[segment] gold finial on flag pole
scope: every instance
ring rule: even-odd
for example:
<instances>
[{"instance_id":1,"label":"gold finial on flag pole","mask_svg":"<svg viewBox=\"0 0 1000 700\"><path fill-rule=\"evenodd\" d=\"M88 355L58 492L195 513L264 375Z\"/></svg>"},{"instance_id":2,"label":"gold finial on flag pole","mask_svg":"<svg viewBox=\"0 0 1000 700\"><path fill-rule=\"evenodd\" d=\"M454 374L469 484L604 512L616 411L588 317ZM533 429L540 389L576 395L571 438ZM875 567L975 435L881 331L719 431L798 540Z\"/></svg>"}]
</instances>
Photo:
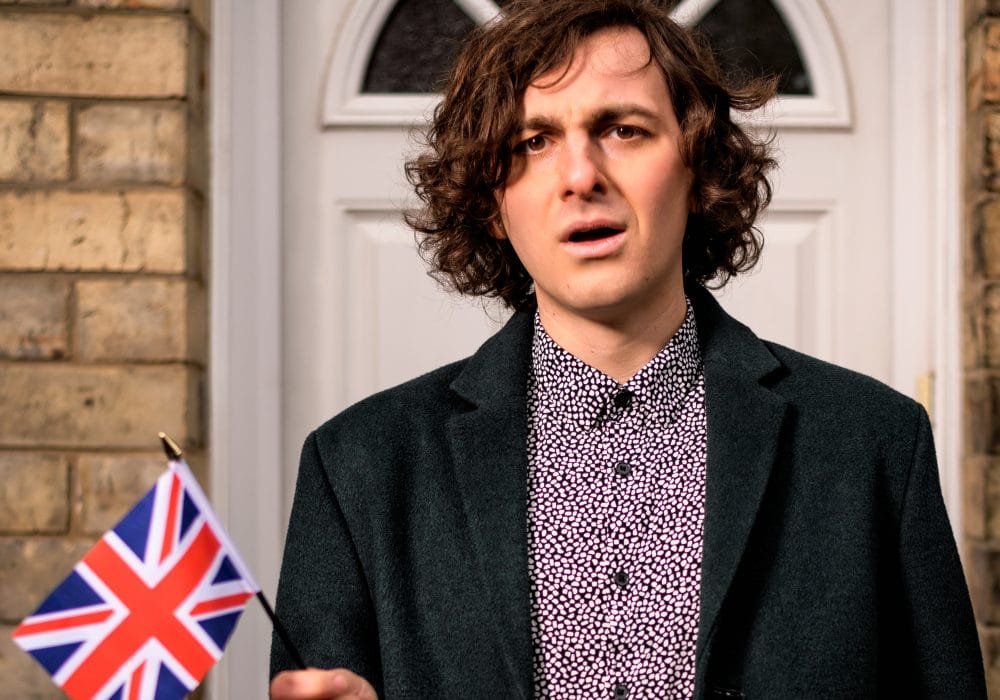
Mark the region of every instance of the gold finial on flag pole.
<instances>
[{"instance_id":1,"label":"gold finial on flag pole","mask_svg":"<svg viewBox=\"0 0 1000 700\"><path fill-rule=\"evenodd\" d=\"M180 460L182 456L182 451L178 444L163 432L159 432L158 435L161 440L164 450L169 460Z\"/></svg>"}]
</instances>

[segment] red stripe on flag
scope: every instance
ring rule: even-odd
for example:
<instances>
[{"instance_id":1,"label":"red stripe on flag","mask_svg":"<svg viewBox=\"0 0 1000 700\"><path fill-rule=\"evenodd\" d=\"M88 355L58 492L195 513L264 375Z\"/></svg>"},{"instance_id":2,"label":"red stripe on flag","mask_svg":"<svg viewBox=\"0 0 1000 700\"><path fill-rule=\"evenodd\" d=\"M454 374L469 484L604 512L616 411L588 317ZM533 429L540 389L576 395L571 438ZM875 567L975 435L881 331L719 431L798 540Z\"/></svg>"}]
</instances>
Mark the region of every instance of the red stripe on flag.
<instances>
[{"instance_id":1,"label":"red stripe on flag","mask_svg":"<svg viewBox=\"0 0 1000 700\"><path fill-rule=\"evenodd\" d=\"M133 671L130 681L128 700L140 700L140 695L143 671L145 666L145 660Z\"/></svg>"},{"instance_id":2,"label":"red stripe on flag","mask_svg":"<svg viewBox=\"0 0 1000 700\"><path fill-rule=\"evenodd\" d=\"M113 610L103 610L79 615L63 617L62 618L33 623L24 623L13 632L12 637L18 637L76 627L103 622L113 614Z\"/></svg>"},{"instance_id":3,"label":"red stripe on flag","mask_svg":"<svg viewBox=\"0 0 1000 700\"><path fill-rule=\"evenodd\" d=\"M203 601L192 608L191 615L196 616L219 611L229 608L233 608L241 606L253 595L249 593L240 593L232 595L218 598L213 600Z\"/></svg>"},{"instance_id":4,"label":"red stripe on flag","mask_svg":"<svg viewBox=\"0 0 1000 700\"><path fill-rule=\"evenodd\" d=\"M179 493L181 485L180 480L176 474L171 474L171 487L167 511L167 518L161 550L160 557L160 564L164 562L173 550L173 544L175 540L177 524L177 519L180 503Z\"/></svg>"},{"instance_id":5,"label":"red stripe on flag","mask_svg":"<svg viewBox=\"0 0 1000 700\"><path fill-rule=\"evenodd\" d=\"M64 691L73 698L91 698L150 638L155 637L194 679L201 679L216 660L175 616L175 611L197 585L207 575L221 545L208 525L204 524L178 561L156 586L150 588L102 538L83 560L108 586L129 610L128 616L102 640L89 656L63 684Z\"/></svg>"}]
</instances>

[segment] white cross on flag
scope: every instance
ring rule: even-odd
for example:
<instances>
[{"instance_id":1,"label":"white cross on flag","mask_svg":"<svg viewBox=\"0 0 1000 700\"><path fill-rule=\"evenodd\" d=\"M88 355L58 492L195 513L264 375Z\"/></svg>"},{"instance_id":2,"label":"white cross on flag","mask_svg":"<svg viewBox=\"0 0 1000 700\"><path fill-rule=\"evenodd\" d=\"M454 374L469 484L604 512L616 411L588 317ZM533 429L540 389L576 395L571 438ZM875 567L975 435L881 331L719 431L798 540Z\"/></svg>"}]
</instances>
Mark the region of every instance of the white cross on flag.
<instances>
[{"instance_id":1,"label":"white cross on flag","mask_svg":"<svg viewBox=\"0 0 1000 700\"><path fill-rule=\"evenodd\" d=\"M172 460L167 471L121 521L101 538L32 615L13 631L14 641L36 659L71 698L78 700L93 698L123 700L184 698L219 658L247 602L259 588L226 535L192 473L182 460Z\"/></svg>"}]
</instances>

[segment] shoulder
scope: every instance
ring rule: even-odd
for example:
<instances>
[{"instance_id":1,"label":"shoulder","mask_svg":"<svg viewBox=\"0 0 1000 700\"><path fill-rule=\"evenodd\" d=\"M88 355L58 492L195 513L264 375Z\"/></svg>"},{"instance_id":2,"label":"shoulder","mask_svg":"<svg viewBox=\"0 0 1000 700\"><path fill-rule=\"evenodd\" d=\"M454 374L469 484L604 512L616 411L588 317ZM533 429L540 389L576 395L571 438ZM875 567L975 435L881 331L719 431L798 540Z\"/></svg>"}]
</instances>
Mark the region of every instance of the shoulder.
<instances>
[{"instance_id":1,"label":"shoulder","mask_svg":"<svg viewBox=\"0 0 1000 700\"><path fill-rule=\"evenodd\" d=\"M335 438L370 444L378 442L392 444L435 431L440 435L451 417L469 410L476 405L523 393L530 353L533 313L518 312L514 314L501 330L486 340L472 355L370 396L349 407L319 427L315 433L318 443L321 447Z\"/></svg>"},{"instance_id":2,"label":"shoulder","mask_svg":"<svg viewBox=\"0 0 1000 700\"><path fill-rule=\"evenodd\" d=\"M888 418L895 422L902 418L911 422L923 413L921 407L911 399L876 379L816 358L774 342L761 339L748 327L726 313L710 293L701 287L688 289L694 306L705 363L706 382L715 381L717 396L734 397L734 392L724 387L731 382L757 381L795 408L830 419L840 426L854 419Z\"/></svg>"},{"instance_id":3,"label":"shoulder","mask_svg":"<svg viewBox=\"0 0 1000 700\"><path fill-rule=\"evenodd\" d=\"M748 327L727 314L707 291L697 288L691 290L705 363L706 388L721 400L738 399L737 389L727 386L734 382L745 388L758 383L789 404L797 415L828 422L831 430L839 428L846 431L876 421L916 426L923 414L922 408L913 400L876 379L816 358L774 342L762 339ZM714 381L714 389L707 385Z\"/></svg>"},{"instance_id":4,"label":"shoulder","mask_svg":"<svg viewBox=\"0 0 1000 700\"><path fill-rule=\"evenodd\" d=\"M782 367L770 380L770 389L784 399L790 407L800 444L822 452L872 456L884 463L893 462L905 471L919 440L929 437L929 422L924 408L913 399L874 378L816 358L775 343L764 342Z\"/></svg>"},{"instance_id":5,"label":"shoulder","mask_svg":"<svg viewBox=\"0 0 1000 700\"><path fill-rule=\"evenodd\" d=\"M887 411L893 414L913 412L921 407L914 400L873 377L839 366L770 341L762 341L782 366L774 383L775 390L791 399L815 404L820 407L839 410L847 409L856 412Z\"/></svg>"},{"instance_id":6,"label":"shoulder","mask_svg":"<svg viewBox=\"0 0 1000 700\"><path fill-rule=\"evenodd\" d=\"M470 360L466 358L446 365L398 385L373 394L350 406L327 421L314 431L320 449L334 441L367 442L392 441L399 436L407 437L422 426L429 428L441 424L461 401L449 387Z\"/></svg>"}]
</instances>

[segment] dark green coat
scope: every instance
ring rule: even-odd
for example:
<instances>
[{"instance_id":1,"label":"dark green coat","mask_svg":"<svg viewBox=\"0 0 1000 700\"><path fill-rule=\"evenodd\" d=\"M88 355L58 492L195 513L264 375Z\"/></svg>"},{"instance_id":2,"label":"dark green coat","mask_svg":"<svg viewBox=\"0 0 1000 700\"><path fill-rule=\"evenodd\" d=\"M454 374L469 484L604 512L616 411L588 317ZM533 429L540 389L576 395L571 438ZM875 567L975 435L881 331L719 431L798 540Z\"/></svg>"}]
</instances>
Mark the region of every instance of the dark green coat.
<instances>
[{"instance_id":1,"label":"dark green coat","mask_svg":"<svg viewBox=\"0 0 1000 700\"><path fill-rule=\"evenodd\" d=\"M696 696L762 698L985 697L981 657L967 591L941 497L928 419L919 405L873 380L764 341L723 312L706 291L691 290L703 350L708 426L706 505ZM526 389L532 334L532 316L521 312L469 358L362 401L319 428L305 442L278 592L277 609L309 666L348 667L370 679L382 698L529 698L532 691L532 647L526 537ZM280 643L273 643L272 673L292 666Z\"/></svg>"}]
</instances>

